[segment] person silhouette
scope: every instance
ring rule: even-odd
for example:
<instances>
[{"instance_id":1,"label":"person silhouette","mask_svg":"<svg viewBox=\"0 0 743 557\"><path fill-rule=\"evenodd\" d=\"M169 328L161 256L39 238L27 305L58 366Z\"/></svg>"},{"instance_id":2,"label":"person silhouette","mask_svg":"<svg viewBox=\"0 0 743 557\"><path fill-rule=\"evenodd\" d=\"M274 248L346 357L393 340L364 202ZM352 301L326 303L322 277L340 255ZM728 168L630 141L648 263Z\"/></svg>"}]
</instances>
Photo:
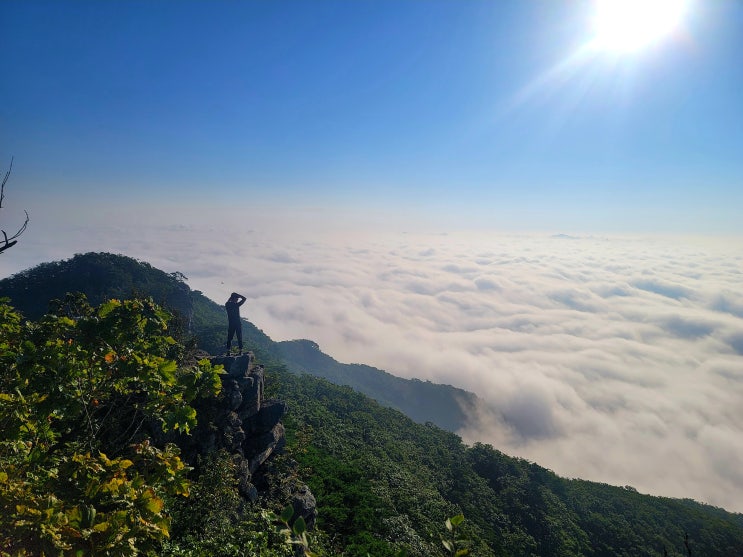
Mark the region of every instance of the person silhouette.
<instances>
[{"instance_id":1,"label":"person silhouette","mask_svg":"<svg viewBox=\"0 0 743 557\"><path fill-rule=\"evenodd\" d=\"M239 354L242 354L243 348L242 331L242 327L240 319L240 307L247 299L243 296L233 292L225 304L225 308L228 316L228 336L225 348L228 355L230 354L231 350L233 336L237 335Z\"/></svg>"}]
</instances>

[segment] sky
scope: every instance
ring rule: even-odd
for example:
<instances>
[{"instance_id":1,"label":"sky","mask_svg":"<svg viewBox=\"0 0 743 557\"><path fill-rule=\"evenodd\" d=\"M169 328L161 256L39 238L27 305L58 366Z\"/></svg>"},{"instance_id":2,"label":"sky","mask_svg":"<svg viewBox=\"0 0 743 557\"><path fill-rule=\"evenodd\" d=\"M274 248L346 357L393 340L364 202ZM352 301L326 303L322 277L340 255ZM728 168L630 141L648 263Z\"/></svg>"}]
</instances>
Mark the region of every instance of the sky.
<instances>
[{"instance_id":1,"label":"sky","mask_svg":"<svg viewBox=\"0 0 743 557\"><path fill-rule=\"evenodd\" d=\"M595 30L599 1L323 0L258 2L115 2L4 0L0 13L0 169L14 163L0 211L0 228L12 233L30 213L30 224L17 246L0 255L0 276L90 250L122 253L189 276L189 285L221 303L234 290L248 296L244 314L274 339L310 338L339 361L371 364L398 375L448 383L476 392L484 400L461 433L468 442L481 440L564 475L635 487L645 493L691 498L743 512L743 320L743 102L743 1L688 0L674 28L640 45L614 45ZM650 16L641 14L631 22L635 30Z\"/></svg>"},{"instance_id":2,"label":"sky","mask_svg":"<svg viewBox=\"0 0 743 557\"><path fill-rule=\"evenodd\" d=\"M743 4L736 1L690 1L687 15L672 35L638 52L591 51L595 2L387 0L240 2L119 2L6 0L0 4L0 160L5 167L14 155L14 204L89 202L95 205L171 201L188 205L305 206L372 213L379 218L446 218L456 227L593 230L723 234L743 232L738 210L743 200L743 104L738 100L743 81L739 53L743 44Z\"/></svg>"}]
</instances>

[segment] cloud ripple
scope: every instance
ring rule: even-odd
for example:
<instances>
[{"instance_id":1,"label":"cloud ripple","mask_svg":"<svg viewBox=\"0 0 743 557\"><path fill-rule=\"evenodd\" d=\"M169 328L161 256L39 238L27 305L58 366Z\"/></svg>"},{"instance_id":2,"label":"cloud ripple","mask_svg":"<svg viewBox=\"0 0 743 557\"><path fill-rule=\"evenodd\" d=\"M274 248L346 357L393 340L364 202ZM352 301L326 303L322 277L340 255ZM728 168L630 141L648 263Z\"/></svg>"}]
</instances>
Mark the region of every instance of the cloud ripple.
<instances>
[{"instance_id":1,"label":"cloud ripple","mask_svg":"<svg viewBox=\"0 0 743 557\"><path fill-rule=\"evenodd\" d=\"M473 391L486 401L482 408L469 408L470 426L461 433L467 441L488 441L506 452L533 460L563 475L637 487L642 492L691 498L743 512L743 293L740 288L743 263L741 243L687 239L506 236L483 234L376 234L307 232L311 228L280 228L253 218L249 228L227 227L221 219L219 226L153 227L138 240L114 230L87 235L76 228L74 252L43 254L46 260L92 249L123 252L169 271L181 271L190 277L190 286L221 302L234 290L249 296L245 314L275 339L311 338L339 361L371 364L398 375L448 383ZM57 245L65 246L64 235L56 231Z\"/></svg>"}]
</instances>

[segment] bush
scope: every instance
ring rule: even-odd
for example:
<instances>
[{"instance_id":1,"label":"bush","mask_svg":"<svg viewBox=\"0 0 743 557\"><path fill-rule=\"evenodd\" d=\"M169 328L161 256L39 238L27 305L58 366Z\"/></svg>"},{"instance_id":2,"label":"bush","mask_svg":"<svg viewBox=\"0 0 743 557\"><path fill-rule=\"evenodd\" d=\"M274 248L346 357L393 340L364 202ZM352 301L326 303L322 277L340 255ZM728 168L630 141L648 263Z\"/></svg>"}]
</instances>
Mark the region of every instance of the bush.
<instances>
[{"instance_id":1,"label":"bush","mask_svg":"<svg viewBox=\"0 0 743 557\"><path fill-rule=\"evenodd\" d=\"M178 366L175 360L181 348L168 333L169 314L149 300L109 301L94 309L80 296L68 296L37 323L25 322L4 300L0 300L0 555L79 554L131 555L154 552L170 532L170 518L165 505L166 498L189 495L188 471L175 445L155 446L151 437L171 430L187 432L196 425L196 412L188 403L201 396L215 396L221 387L219 375L205 360L193 366Z\"/></svg>"}]
</instances>

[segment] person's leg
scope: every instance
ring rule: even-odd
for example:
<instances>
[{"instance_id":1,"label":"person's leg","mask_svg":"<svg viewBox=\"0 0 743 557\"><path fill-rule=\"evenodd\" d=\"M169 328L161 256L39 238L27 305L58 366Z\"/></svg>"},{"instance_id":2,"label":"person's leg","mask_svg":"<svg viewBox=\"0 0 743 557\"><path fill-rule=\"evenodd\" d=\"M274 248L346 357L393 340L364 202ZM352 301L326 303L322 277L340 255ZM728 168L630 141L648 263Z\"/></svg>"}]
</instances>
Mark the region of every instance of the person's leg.
<instances>
[{"instance_id":1,"label":"person's leg","mask_svg":"<svg viewBox=\"0 0 743 557\"><path fill-rule=\"evenodd\" d=\"M236 327L237 338L239 351L241 354L243 350L242 323L238 323Z\"/></svg>"},{"instance_id":2,"label":"person's leg","mask_svg":"<svg viewBox=\"0 0 743 557\"><path fill-rule=\"evenodd\" d=\"M225 346L228 353L231 349L231 345L232 339L235 334L237 330L237 328L233 323L229 323L228 326L228 336L227 341Z\"/></svg>"}]
</instances>

